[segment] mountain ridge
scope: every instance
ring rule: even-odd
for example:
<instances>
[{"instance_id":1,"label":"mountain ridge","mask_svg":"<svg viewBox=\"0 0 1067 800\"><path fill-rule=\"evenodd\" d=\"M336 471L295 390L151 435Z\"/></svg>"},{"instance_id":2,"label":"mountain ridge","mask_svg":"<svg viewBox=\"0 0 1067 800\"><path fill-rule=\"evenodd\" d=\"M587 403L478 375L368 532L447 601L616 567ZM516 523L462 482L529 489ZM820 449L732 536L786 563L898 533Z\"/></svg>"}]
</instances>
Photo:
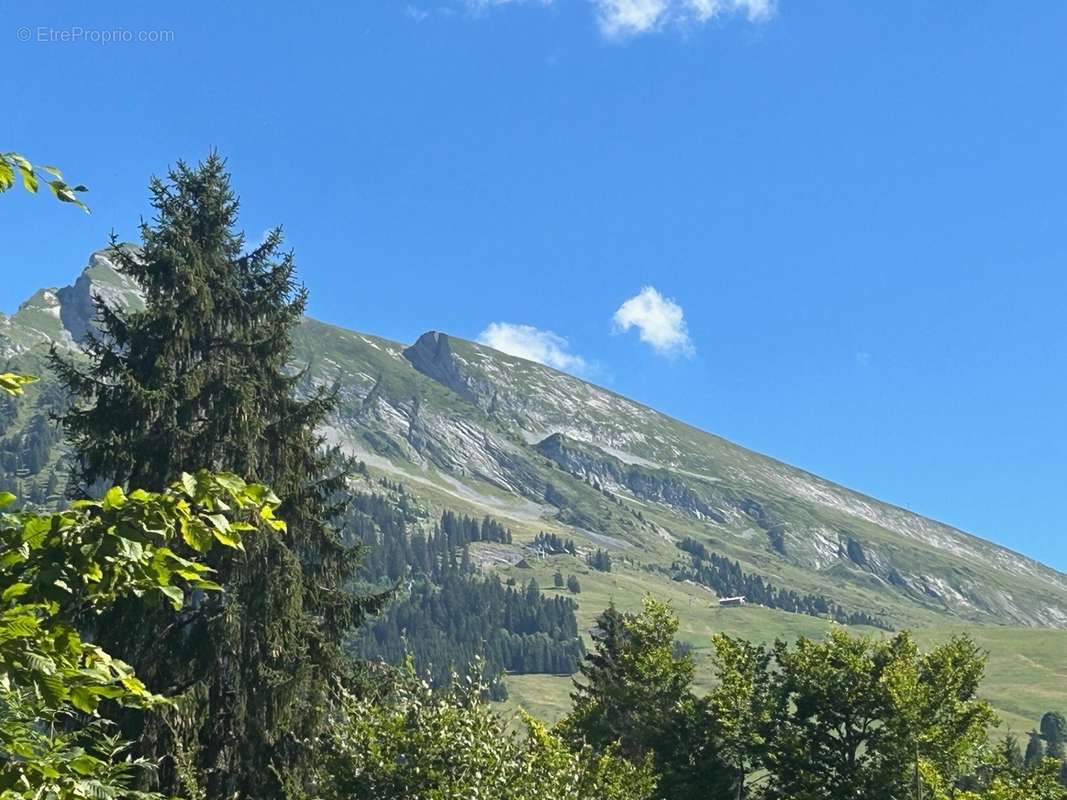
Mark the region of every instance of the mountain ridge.
<instances>
[{"instance_id":1,"label":"mountain ridge","mask_svg":"<svg viewBox=\"0 0 1067 800\"><path fill-rule=\"evenodd\" d=\"M511 520L530 535L541 528L578 536L588 547L618 548L636 567L670 580L682 579L687 558L677 545L690 537L738 562L740 568L797 592L826 596L841 607L884 619L887 625L928 625L947 618L971 622L1067 628L1067 575L1032 558L743 447L575 376L439 331L428 331L409 346L305 317L295 336L295 361L305 369L307 382L337 388L341 405L326 435L380 472L406 482L430 505L456 504ZM116 270L106 251L99 251L72 286L38 291L10 317L0 316L0 353L10 364L40 373L48 346L75 350L91 323L90 294L111 303L136 307L142 302L135 286ZM62 472L62 444L52 443L41 468ZM3 434L6 442L32 428L33 408Z\"/></svg>"},{"instance_id":2,"label":"mountain ridge","mask_svg":"<svg viewBox=\"0 0 1067 800\"><path fill-rule=\"evenodd\" d=\"M603 393L608 394L653 414L663 417L700 435L710 437L746 452L758 458L772 462L815 481L846 490L857 497L887 507L900 514L919 518L951 531L955 534L995 548L1052 573L1067 589L1067 574L1037 559L1015 550L1008 546L993 542L949 523L918 513L898 504L882 500L868 493L846 487L838 482L823 477L807 469L790 464L774 456L734 442L648 405L632 399L616 391L547 365L511 354L503 354L509 357L568 379L580 381ZM421 335L415 344L404 350L405 356L427 338L455 339L472 346L490 348L443 331L431 330ZM616 452L615 457L626 463L650 466L662 466L630 454ZM539 447L548 439L564 435L554 431L539 441L535 439L532 443Z\"/></svg>"}]
</instances>

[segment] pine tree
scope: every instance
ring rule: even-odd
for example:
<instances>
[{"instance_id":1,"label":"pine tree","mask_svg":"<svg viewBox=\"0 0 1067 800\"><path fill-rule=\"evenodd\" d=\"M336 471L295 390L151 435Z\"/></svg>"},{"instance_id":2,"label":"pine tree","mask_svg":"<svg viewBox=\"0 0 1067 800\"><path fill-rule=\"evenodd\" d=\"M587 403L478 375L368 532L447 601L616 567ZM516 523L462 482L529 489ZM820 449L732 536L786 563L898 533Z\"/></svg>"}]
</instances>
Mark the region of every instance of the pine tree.
<instances>
[{"instance_id":1,"label":"pine tree","mask_svg":"<svg viewBox=\"0 0 1067 800\"><path fill-rule=\"evenodd\" d=\"M1017 770L1022 769L1025 763L1022 749L1017 738L1012 735L1006 735L1002 741L1001 746L1001 754L1005 764L1012 769Z\"/></svg>"},{"instance_id":2,"label":"pine tree","mask_svg":"<svg viewBox=\"0 0 1067 800\"><path fill-rule=\"evenodd\" d=\"M1046 744L1047 757L1063 761L1067 756L1067 719L1062 713L1049 711L1043 716L1040 722L1040 733Z\"/></svg>"},{"instance_id":3,"label":"pine tree","mask_svg":"<svg viewBox=\"0 0 1067 800\"><path fill-rule=\"evenodd\" d=\"M691 655L675 657L672 652L678 621L667 605L646 597L642 614L621 614L612 606L599 616L594 634L594 648L579 667L581 678L575 680L573 711L560 723L560 730L575 743L584 742L600 750L617 746L619 754L637 763L650 759L659 778L659 792L673 800L695 800L729 796L736 785L734 773L722 760L721 743L706 703L692 693L694 666Z\"/></svg>"},{"instance_id":4,"label":"pine tree","mask_svg":"<svg viewBox=\"0 0 1067 800\"><path fill-rule=\"evenodd\" d=\"M576 707L581 704L603 709L620 708L611 699L621 691L621 661L627 645L626 617L612 604L596 619L596 626L592 632L595 648L585 656L578 669L581 678L574 681L575 691L570 695ZM582 733L593 741L610 741L617 733L602 712L596 716L588 715L584 723Z\"/></svg>"},{"instance_id":5,"label":"pine tree","mask_svg":"<svg viewBox=\"0 0 1067 800\"><path fill-rule=\"evenodd\" d=\"M1024 760L1025 768L1030 769L1035 767L1042 761L1045 756L1045 747L1039 733L1031 731L1029 741L1025 753Z\"/></svg>"},{"instance_id":6,"label":"pine tree","mask_svg":"<svg viewBox=\"0 0 1067 800\"><path fill-rule=\"evenodd\" d=\"M75 401L62 422L77 455L75 476L84 488L102 480L155 491L198 467L229 471L271 486L283 501L278 514L288 522L288 535L256 537L245 553L219 555L211 564L228 591L185 609L177 626L145 602L130 602L99 624L93 635L136 669L152 688L177 696L177 706L164 720L151 716L124 716L123 727L150 758L178 751L184 757L162 763L159 788L174 793L194 775L208 797L276 798L300 794L308 777L310 747L320 731L330 681L343 670L341 641L374 602L347 593L345 583L358 567L359 551L345 547L331 523L345 507L346 465L316 431L335 404L331 393L313 390L305 400L295 396L303 375L291 371L292 334L304 311L306 292L295 283L292 253L283 253L280 228L245 254L244 236L236 231L238 205L223 160L215 153L195 169L180 162L166 180L152 179L150 190L155 219L141 224L141 250L112 244L113 261L144 290L144 311L121 311L96 300L100 332L87 341L88 367L52 352L52 364Z\"/></svg>"}]
</instances>

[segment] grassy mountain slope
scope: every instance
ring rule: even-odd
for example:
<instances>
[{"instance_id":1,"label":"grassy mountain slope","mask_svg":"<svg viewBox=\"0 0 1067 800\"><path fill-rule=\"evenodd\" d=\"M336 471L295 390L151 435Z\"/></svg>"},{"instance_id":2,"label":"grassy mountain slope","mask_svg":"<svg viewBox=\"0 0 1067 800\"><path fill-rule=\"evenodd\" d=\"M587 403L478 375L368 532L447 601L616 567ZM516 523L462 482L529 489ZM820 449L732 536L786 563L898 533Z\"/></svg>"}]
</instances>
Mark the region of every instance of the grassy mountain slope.
<instances>
[{"instance_id":1,"label":"grassy mountain slope","mask_svg":"<svg viewBox=\"0 0 1067 800\"><path fill-rule=\"evenodd\" d=\"M885 618L890 624L927 624L946 617L972 622L1067 627L1067 576L1020 555L957 530L859 494L730 443L563 373L439 333L426 334L410 348L310 321L300 333L298 353L315 381L339 385L345 403L333 435L378 468L429 483L445 494L543 529L579 535L589 544L621 550L646 564L667 567L679 554L675 542L690 536L780 585L826 595L844 605Z\"/></svg>"},{"instance_id":2,"label":"grassy mountain slope","mask_svg":"<svg viewBox=\"0 0 1067 800\"><path fill-rule=\"evenodd\" d=\"M671 598L682 619L682 633L703 659L711 631L725 630L758 639L820 632L833 623L824 618L769 608L720 609L711 588L680 581L691 558L677 546L688 537L777 590L824 601L849 614L863 614L885 628L914 627L929 637L965 627L991 650L989 692L1015 726L1054 706L1067 706L1067 630L1067 612L1067 576L1016 553L743 448L575 377L441 333L427 333L410 347L307 318L296 335L296 361L306 369L306 381L337 387L342 403L326 434L380 473L403 483L431 513L450 508L463 513L495 516L513 530L516 544L482 549L475 554L484 566L526 581L533 575L547 591L555 569L580 577L579 616L584 630L609 601L634 608L645 591ZM10 318L0 317L0 366L46 375L23 401L0 408L0 483L40 503L54 497L64 484L63 444L48 415L64 401L43 370L48 346L76 349L91 320L90 294L118 304L140 304L136 288L114 271L105 254L97 253L72 287L39 291ZM568 678L515 676L512 694L548 714L566 698ZM529 545L540 530L575 539L579 555L539 555ZM612 553L612 573L591 571L583 557L598 547Z\"/></svg>"}]
</instances>

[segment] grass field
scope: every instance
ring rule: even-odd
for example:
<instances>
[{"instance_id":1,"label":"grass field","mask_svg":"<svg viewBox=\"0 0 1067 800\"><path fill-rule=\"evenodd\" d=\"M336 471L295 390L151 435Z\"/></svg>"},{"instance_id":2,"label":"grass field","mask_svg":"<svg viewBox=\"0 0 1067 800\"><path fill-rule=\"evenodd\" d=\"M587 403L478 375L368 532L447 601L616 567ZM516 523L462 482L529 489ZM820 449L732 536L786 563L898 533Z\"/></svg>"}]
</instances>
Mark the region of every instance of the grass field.
<instances>
[{"instance_id":1,"label":"grass field","mask_svg":"<svg viewBox=\"0 0 1067 800\"><path fill-rule=\"evenodd\" d=\"M699 587L670 581L638 569L623 568L609 574L596 572L572 558L560 557L533 564L530 569L506 568L500 571L523 583L534 577L544 592L559 592L552 587L552 574L558 567L564 575L577 574L583 591L574 597L578 602L579 629L590 630L597 615L612 602L622 611L638 611L643 596L650 591L660 600L669 600L680 618L679 639L694 646L698 690L711 688L710 636L718 631L760 642L800 636L822 637L834 624L818 618L757 607L719 609L712 594ZM1049 710L1067 711L1067 630L960 625L916 629L914 633L922 648L930 647L954 634L966 633L990 654L982 694L994 705L1003 722L1001 731L1023 734L1035 726L1041 715ZM512 711L521 707L542 720L555 721L570 708L571 676L513 675L506 678L510 696L502 708ZM881 636L884 632L868 629L849 629L858 632Z\"/></svg>"}]
</instances>

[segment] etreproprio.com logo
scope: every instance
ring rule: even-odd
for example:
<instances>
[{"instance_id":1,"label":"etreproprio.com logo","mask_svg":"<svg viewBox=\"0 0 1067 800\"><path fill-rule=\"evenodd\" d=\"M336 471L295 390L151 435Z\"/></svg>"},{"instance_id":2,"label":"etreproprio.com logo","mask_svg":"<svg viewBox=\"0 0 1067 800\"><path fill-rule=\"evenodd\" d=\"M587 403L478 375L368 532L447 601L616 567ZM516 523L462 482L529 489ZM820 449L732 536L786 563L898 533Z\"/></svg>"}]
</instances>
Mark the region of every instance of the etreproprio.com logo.
<instances>
[{"instance_id":1,"label":"etreproprio.com logo","mask_svg":"<svg viewBox=\"0 0 1067 800\"><path fill-rule=\"evenodd\" d=\"M91 28L79 26L62 27L40 26L20 26L16 32L16 39L21 42L46 43L127 44L138 43L168 43L174 41L174 30L134 30L122 28Z\"/></svg>"}]
</instances>

